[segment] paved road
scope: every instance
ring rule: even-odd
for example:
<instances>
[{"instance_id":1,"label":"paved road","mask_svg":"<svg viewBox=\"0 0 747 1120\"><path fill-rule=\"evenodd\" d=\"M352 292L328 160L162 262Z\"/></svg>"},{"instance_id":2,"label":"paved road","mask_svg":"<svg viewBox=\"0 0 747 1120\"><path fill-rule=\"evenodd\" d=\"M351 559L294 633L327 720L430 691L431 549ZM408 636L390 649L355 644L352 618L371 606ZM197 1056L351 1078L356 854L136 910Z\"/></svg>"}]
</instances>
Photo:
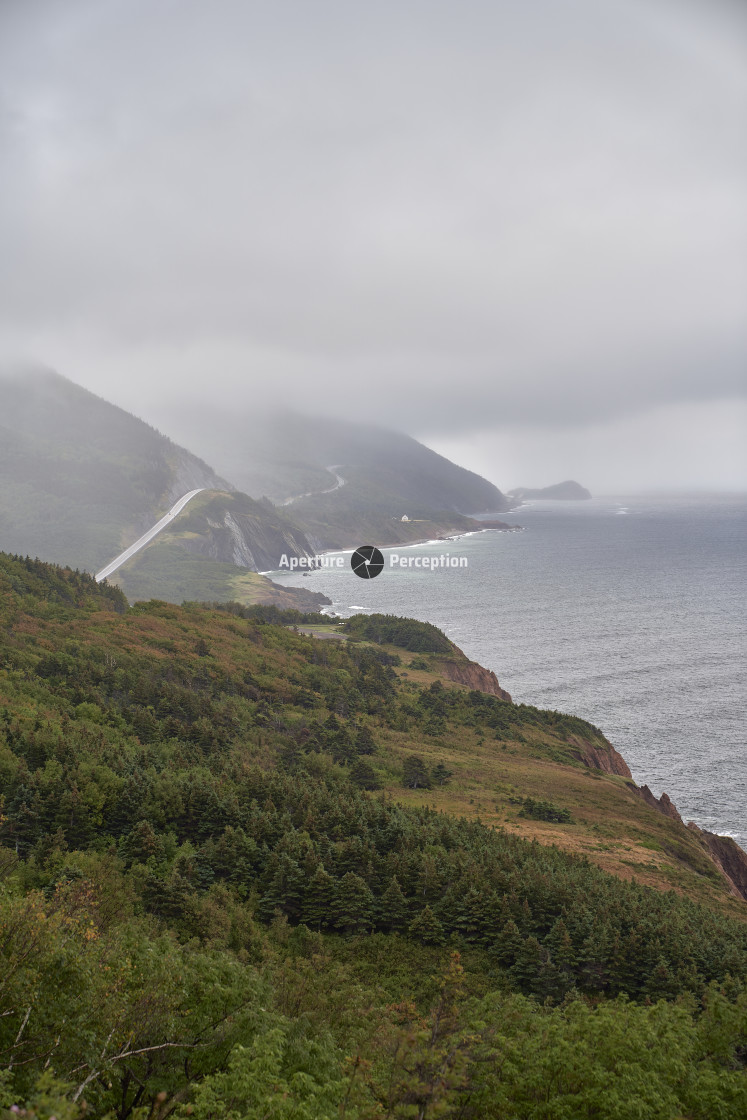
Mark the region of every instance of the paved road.
<instances>
[{"instance_id":1,"label":"paved road","mask_svg":"<svg viewBox=\"0 0 747 1120\"><path fill-rule=\"evenodd\" d=\"M172 521L196 495L206 488L200 488L191 491L179 499L164 516L157 523L135 542L95 575L95 580L99 582L107 578L132 556L146 545Z\"/></svg>"},{"instance_id":2,"label":"paved road","mask_svg":"<svg viewBox=\"0 0 747 1120\"><path fill-rule=\"evenodd\" d=\"M337 473L337 469L335 465L324 468L328 471L333 474L336 480L335 485L327 489L321 491L309 492L288 498L276 504L281 507L287 506L308 497L331 493L345 485L345 480Z\"/></svg>"}]
</instances>

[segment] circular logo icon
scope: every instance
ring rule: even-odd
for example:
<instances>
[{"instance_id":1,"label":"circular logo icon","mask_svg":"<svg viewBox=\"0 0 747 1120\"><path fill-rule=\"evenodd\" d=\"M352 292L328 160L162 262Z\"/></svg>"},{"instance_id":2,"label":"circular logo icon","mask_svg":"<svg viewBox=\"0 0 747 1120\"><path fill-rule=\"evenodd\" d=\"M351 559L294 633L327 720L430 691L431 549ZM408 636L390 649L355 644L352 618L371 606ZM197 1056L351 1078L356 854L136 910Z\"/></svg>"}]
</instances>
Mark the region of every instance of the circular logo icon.
<instances>
[{"instance_id":1,"label":"circular logo icon","mask_svg":"<svg viewBox=\"0 0 747 1120\"><path fill-rule=\"evenodd\" d=\"M365 579L372 579L380 574L384 566L384 557L379 549L370 545L358 547L351 557L351 566L356 575Z\"/></svg>"}]
</instances>

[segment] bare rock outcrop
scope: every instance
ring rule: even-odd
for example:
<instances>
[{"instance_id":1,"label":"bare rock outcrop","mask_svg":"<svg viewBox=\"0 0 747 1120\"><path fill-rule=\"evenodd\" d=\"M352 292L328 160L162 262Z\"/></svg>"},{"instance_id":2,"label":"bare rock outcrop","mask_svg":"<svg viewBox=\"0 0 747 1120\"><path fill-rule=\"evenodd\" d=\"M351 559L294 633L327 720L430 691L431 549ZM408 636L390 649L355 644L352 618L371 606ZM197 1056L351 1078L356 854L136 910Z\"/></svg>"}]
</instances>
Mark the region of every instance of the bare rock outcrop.
<instances>
[{"instance_id":1,"label":"bare rock outcrop","mask_svg":"<svg viewBox=\"0 0 747 1120\"><path fill-rule=\"evenodd\" d=\"M501 687L494 672L485 668L477 663L469 660L457 661L449 659L439 662L438 667L440 673L447 679L475 690L496 696L503 700L511 702L511 695Z\"/></svg>"},{"instance_id":2,"label":"bare rock outcrop","mask_svg":"<svg viewBox=\"0 0 747 1120\"><path fill-rule=\"evenodd\" d=\"M732 895L747 900L747 854L731 837L718 835L702 829L691 820L686 827L697 835L714 864L727 881ZM676 806L664 791L657 799L648 786L638 787L630 783L632 789L652 808L683 826L684 824Z\"/></svg>"},{"instance_id":3,"label":"bare rock outcrop","mask_svg":"<svg viewBox=\"0 0 747 1120\"><path fill-rule=\"evenodd\" d=\"M606 739L602 744L584 739L576 735L570 735L567 740L573 747L572 753L575 758L591 769L595 769L632 780L631 771L621 754Z\"/></svg>"},{"instance_id":4,"label":"bare rock outcrop","mask_svg":"<svg viewBox=\"0 0 747 1120\"><path fill-rule=\"evenodd\" d=\"M682 819L675 805L666 793L667 792L663 792L658 800L646 784L640 787L636 787L638 793L648 805L669 818L682 823Z\"/></svg>"},{"instance_id":5,"label":"bare rock outcrop","mask_svg":"<svg viewBox=\"0 0 747 1120\"><path fill-rule=\"evenodd\" d=\"M215 492L207 505L196 510L187 508L174 527L178 544L188 552L212 560L254 571L264 571L278 568L284 554L289 557L312 557L313 551L307 539L301 530L293 526L270 506L265 506L240 493L223 493Z\"/></svg>"},{"instance_id":6,"label":"bare rock outcrop","mask_svg":"<svg viewBox=\"0 0 747 1120\"><path fill-rule=\"evenodd\" d=\"M731 893L747 901L747 854L731 837L718 835L702 829L694 822L690 821L686 827L695 833L707 847L711 857L718 868L729 882L732 889Z\"/></svg>"}]
</instances>

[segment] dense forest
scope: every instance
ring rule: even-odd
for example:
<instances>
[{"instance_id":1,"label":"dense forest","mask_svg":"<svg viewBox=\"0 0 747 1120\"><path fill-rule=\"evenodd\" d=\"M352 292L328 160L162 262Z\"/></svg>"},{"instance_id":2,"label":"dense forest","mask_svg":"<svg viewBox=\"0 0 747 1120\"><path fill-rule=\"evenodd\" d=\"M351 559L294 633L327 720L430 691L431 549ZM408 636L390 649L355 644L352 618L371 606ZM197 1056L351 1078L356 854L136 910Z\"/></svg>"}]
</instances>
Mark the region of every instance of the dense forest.
<instances>
[{"instance_id":1,"label":"dense forest","mask_svg":"<svg viewBox=\"0 0 747 1120\"><path fill-rule=\"evenodd\" d=\"M414 1118L553 1120L564 1118L740 1118L747 1115L747 923L713 906L610 875L583 857L431 808L400 805L392 794L392 763L381 744L394 728L412 744L395 779L403 788L448 786L450 771L426 765L420 745L429 737L469 730L500 746L512 737L551 736L556 754L575 737L602 738L584 721L445 684L402 682L397 650L438 651L447 640L434 629L382 616L348 624L349 640L318 641L296 631L305 616L274 609L150 603L129 608L120 591L83 575L19 557L0 556L0 1106L7 1116L149 1118L177 1117L291 1120ZM549 802L522 798L521 814L563 823L571 814Z\"/></svg>"}]
</instances>

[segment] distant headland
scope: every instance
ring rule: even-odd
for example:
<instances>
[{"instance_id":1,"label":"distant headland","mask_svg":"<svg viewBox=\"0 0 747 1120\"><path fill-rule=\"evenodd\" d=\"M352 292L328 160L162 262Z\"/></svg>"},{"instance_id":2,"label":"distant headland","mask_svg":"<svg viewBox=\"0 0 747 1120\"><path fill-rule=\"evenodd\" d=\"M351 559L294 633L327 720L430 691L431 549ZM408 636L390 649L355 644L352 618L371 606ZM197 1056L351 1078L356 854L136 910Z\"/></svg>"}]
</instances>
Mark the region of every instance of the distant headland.
<instances>
[{"instance_id":1,"label":"distant headland","mask_svg":"<svg viewBox=\"0 0 747 1120\"><path fill-rule=\"evenodd\" d=\"M588 490L575 481L568 480L551 486L536 489L521 487L508 491L507 495L511 500L520 501L529 499L562 500L590 500L592 496Z\"/></svg>"}]
</instances>

